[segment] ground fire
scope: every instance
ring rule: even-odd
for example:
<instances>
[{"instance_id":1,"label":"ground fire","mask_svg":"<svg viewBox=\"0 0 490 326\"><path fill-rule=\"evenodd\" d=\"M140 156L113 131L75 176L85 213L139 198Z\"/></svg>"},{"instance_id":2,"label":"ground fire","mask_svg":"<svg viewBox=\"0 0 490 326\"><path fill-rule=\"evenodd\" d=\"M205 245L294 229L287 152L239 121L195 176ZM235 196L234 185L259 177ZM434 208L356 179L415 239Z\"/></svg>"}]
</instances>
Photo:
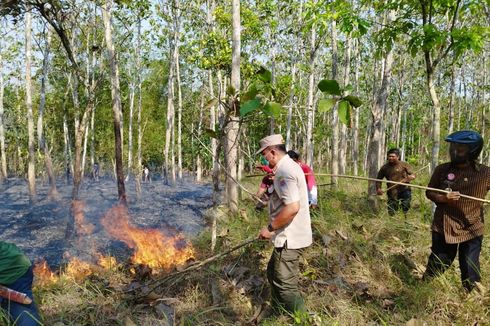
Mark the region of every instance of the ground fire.
<instances>
[{"instance_id":1,"label":"ground fire","mask_svg":"<svg viewBox=\"0 0 490 326\"><path fill-rule=\"evenodd\" d=\"M130 224L128 211L125 206L119 205L109 210L102 220L102 224L108 233L112 236L122 241L131 248L135 250L132 260L132 263L148 265L150 268L158 270L168 270L176 266L182 265L194 258L194 251L191 245L187 244L183 236L179 234L171 237L167 236L157 229L144 229L136 227Z\"/></svg>"}]
</instances>

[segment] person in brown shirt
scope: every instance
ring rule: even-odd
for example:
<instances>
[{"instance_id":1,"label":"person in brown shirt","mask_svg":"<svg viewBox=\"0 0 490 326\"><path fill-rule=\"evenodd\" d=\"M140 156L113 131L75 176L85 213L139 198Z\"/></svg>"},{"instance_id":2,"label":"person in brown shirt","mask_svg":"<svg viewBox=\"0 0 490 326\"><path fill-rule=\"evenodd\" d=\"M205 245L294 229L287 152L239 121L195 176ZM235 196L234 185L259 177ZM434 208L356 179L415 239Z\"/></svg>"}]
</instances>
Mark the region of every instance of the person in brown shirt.
<instances>
[{"instance_id":1,"label":"person in brown shirt","mask_svg":"<svg viewBox=\"0 0 490 326\"><path fill-rule=\"evenodd\" d=\"M400 150L396 148L388 150L387 158L388 162L382 166L377 175L377 179L384 179L385 177L388 181L403 182L408 182L415 179L415 177L409 164L400 160ZM411 198L411 190L409 187L401 185L395 185L388 182L387 185L388 189L387 193L388 201L388 212L391 217L401 208L406 216L407 213L410 208ZM383 193L381 186L381 182L377 181L376 184L376 190L378 195L382 195Z\"/></svg>"},{"instance_id":2,"label":"person in brown shirt","mask_svg":"<svg viewBox=\"0 0 490 326\"><path fill-rule=\"evenodd\" d=\"M490 188L490 168L476 161L483 147L483 139L476 131L463 130L451 134L445 140L451 144L449 150L451 161L437 166L434 171L428 186L434 188L449 190L448 194L427 190L425 195L437 205L434 215L431 228L432 234L432 245L426 271L423 279L429 279L444 272L452 263L459 250L459 261L462 283L466 290L471 291L481 279L479 259L484 231L483 221L484 217L483 202L460 197L461 194L484 199Z\"/></svg>"}]
</instances>

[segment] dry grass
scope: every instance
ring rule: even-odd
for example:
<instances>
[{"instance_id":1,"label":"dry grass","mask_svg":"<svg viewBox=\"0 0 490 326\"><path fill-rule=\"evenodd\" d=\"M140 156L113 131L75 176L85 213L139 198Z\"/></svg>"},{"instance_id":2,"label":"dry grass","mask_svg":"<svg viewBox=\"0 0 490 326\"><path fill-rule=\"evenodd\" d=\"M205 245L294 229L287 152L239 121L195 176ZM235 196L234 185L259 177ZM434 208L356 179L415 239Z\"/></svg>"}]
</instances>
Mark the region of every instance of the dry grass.
<instances>
[{"instance_id":1,"label":"dry grass","mask_svg":"<svg viewBox=\"0 0 490 326\"><path fill-rule=\"evenodd\" d=\"M342 183L341 191L333 192L321 188L320 209L312 213L315 243L307 251L301 265L301 287L308 309L320 317L323 325L404 325L413 318L427 325L490 325L490 296L473 293L469 295L464 292L460 283L457 263L444 275L428 283L420 280L430 249L430 230L427 216L430 212L430 203L420 194L414 191L413 208L406 219L401 215L392 218L387 215L384 208L378 213L371 210L365 198L364 187ZM167 325L168 321L157 305L161 303L172 311L175 325L242 325L252 317L257 306L268 298L265 270L271 249L267 243L256 242L196 272L189 273L158 288L151 296L137 301L120 293L133 277L127 270L121 267L77 281L63 276L54 284L37 288L35 292L46 325ZM265 212L255 213L252 201L244 200L241 207L247 217L230 217L219 222L218 252L257 234L260 227L266 225L267 216ZM311 320L302 316L293 317L285 315L266 319L262 325L309 324ZM211 255L209 251L210 235L206 231L193 241L198 257L202 259ZM484 241L481 260L484 286L490 289L490 278L486 273L490 268L488 242ZM246 285L246 280L253 280L252 285Z\"/></svg>"}]
</instances>

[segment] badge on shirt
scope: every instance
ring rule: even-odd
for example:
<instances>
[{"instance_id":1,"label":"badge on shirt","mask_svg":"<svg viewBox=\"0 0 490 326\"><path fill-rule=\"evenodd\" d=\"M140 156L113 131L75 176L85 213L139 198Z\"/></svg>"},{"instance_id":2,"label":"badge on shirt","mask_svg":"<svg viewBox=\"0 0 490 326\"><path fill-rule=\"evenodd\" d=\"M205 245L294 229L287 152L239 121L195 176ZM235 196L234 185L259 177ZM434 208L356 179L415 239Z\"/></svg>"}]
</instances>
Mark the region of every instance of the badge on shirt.
<instances>
[{"instance_id":1,"label":"badge on shirt","mask_svg":"<svg viewBox=\"0 0 490 326\"><path fill-rule=\"evenodd\" d=\"M286 181L284 177L285 176L279 176L278 179L280 188L282 188L286 186Z\"/></svg>"}]
</instances>

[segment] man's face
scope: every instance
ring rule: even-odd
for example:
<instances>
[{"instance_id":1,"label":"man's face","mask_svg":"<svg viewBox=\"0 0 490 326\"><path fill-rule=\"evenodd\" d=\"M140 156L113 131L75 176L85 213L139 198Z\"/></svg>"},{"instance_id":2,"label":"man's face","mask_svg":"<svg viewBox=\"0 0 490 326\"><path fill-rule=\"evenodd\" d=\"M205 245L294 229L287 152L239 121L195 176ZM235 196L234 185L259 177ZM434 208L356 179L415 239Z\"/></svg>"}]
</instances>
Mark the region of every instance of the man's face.
<instances>
[{"instance_id":1,"label":"man's face","mask_svg":"<svg viewBox=\"0 0 490 326\"><path fill-rule=\"evenodd\" d=\"M456 164L462 164L466 163L469 159L469 146L465 144L451 143L449 149L451 161L452 162Z\"/></svg>"},{"instance_id":2,"label":"man's face","mask_svg":"<svg viewBox=\"0 0 490 326\"><path fill-rule=\"evenodd\" d=\"M398 162L399 160L399 158L397 154L393 153L390 154L389 153L387 158L389 163L394 164Z\"/></svg>"},{"instance_id":3,"label":"man's face","mask_svg":"<svg viewBox=\"0 0 490 326\"><path fill-rule=\"evenodd\" d=\"M275 150L268 147L267 148L263 150L261 154L262 154L263 158L269 162L269 166L272 168L274 167L277 162L276 163L275 154Z\"/></svg>"}]
</instances>

